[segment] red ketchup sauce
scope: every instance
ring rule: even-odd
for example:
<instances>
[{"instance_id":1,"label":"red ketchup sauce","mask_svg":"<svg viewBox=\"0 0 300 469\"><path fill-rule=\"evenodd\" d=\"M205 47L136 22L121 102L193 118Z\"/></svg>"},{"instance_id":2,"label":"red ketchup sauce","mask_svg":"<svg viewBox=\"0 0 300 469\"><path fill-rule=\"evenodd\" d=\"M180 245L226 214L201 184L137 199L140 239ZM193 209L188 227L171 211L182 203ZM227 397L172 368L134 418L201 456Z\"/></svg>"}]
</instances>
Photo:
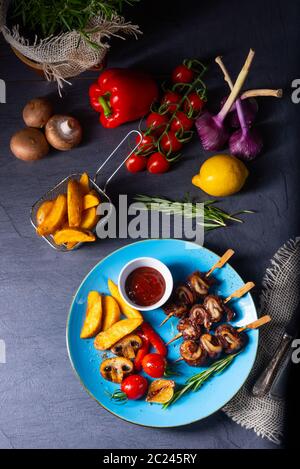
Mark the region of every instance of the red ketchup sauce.
<instances>
[{"instance_id":1,"label":"red ketchup sauce","mask_svg":"<svg viewBox=\"0 0 300 469\"><path fill-rule=\"evenodd\" d=\"M125 290L128 297L134 304L142 306L151 306L158 302L163 296L165 292L166 286L164 278L159 271L151 267L139 267L129 274L125 283Z\"/></svg>"}]
</instances>

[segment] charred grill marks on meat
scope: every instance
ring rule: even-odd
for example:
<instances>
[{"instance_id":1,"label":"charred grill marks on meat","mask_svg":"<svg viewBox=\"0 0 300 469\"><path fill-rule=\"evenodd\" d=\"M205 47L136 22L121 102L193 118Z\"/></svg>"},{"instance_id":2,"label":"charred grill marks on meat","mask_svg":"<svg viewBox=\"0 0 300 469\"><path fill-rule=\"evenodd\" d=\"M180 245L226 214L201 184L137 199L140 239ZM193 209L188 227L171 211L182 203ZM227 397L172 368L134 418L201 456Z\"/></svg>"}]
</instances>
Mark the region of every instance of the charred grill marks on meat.
<instances>
[{"instance_id":1,"label":"charred grill marks on meat","mask_svg":"<svg viewBox=\"0 0 300 469\"><path fill-rule=\"evenodd\" d=\"M206 362L207 358L207 353L205 349L203 349L202 345L192 340L186 340L181 344L180 349L180 351L181 355L185 362L191 366L200 366L204 364Z\"/></svg>"},{"instance_id":2,"label":"charred grill marks on meat","mask_svg":"<svg viewBox=\"0 0 300 469\"><path fill-rule=\"evenodd\" d=\"M217 327L215 331L215 335L219 340L222 345L223 349L226 354L230 354L235 353L241 349L245 345L246 337L244 333L239 333L234 327L229 324L224 324Z\"/></svg>"},{"instance_id":3,"label":"charred grill marks on meat","mask_svg":"<svg viewBox=\"0 0 300 469\"><path fill-rule=\"evenodd\" d=\"M224 315L226 315L226 320L229 321L234 317L234 312L229 307L225 305L223 301L219 296L215 295L207 295L204 300L203 305L208 312L210 317L211 323L213 323L220 322L223 318Z\"/></svg>"},{"instance_id":4,"label":"charred grill marks on meat","mask_svg":"<svg viewBox=\"0 0 300 469\"><path fill-rule=\"evenodd\" d=\"M193 273L188 277L188 285L189 283L191 289L196 293L198 297L204 297L208 294L209 290L209 289L213 283L213 279L209 278L208 279L205 275L198 271L197 271Z\"/></svg>"}]
</instances>

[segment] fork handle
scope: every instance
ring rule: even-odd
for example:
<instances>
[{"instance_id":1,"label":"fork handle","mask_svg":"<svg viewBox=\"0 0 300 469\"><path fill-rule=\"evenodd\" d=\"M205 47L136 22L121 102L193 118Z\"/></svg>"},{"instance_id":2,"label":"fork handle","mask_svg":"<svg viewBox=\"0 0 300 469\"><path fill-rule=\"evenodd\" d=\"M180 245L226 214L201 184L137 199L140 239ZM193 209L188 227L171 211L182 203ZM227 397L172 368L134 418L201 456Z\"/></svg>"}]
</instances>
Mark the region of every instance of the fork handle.
<instances>
[{"instance_id":1,"label":"fork handle","mask_svg":"<svg viewBox=\"0 0 300 469\"><path fill-rule=\"evenodd\" d=\"M272 385L277 374L278 368L281 362L289 347L293 337L286 333L284 333L280 343L267 367L263 371L255 383L252 390L252 394L257 397L261 397L265 396L270 389Z\"/></svg>"}]
</instances>

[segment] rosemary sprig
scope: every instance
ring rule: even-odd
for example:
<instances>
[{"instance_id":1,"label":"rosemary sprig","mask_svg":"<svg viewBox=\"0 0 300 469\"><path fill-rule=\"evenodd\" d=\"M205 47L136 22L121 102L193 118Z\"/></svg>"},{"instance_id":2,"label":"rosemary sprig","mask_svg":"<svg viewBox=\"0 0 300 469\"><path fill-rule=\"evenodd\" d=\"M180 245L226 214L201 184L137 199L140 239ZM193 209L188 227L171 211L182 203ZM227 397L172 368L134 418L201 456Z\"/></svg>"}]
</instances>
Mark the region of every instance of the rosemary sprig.
<instances>
[{"instance_id":1,"label":"rosemary sprig","mask_svg":"<svg viewBox=\"0 0 300 469\"><path fill-rule=\"evenodd\" d=\"M106 390L105 393L109 396L112 401L113 399L116 403L125 404L128 400L128 398L125 393L118 389L112 393Z\"/></svg>"},{"instance_id":2,"label":"rosemary sprig","mask_svg":"<svg viewBox=\"0 0 300 469\"><path fill-rule=\"evenodd\" d=\"M89 36L90 32L87 29L91 20L101 14L110 20L116 15L120 14L125 4L132 5L141 0L12 0L9 12L10 19L18 23L30 33L45 38L54 34L58 34L75 30L81 33L83 37Z\"/></svg>"},{"instance_id":3,"label":"rosemary sprig","mask_svg":"<svg viewBox=\"0 0 300 469\"><path fill-rule=\"evenodd\" d=\"M231 363L238 354L228 355L228 356L213 363L210 367L205 370L190 377L180 389L174 393L173 397L170 401L163 405L163 409L167 408L178 400L184 395L189 392L195 392L199 390L206 381L215 375L219 374L225 370Z\"/></svg>"},{"instance_id":4,"label":"rosemary sprig","mask_svg":"<svg viewBox=\"0 0 300 469\"><path fill-rule=\"evenodd\" d=\"M240 214L253 213L255 212L248 210L243 210L233 214L229 214L222 209L215 206L216 201L212 200L207 200L203 202L203 212L197 203L192 201L188 194L186 195L183 201L173 201L159 196L155 197L139 194L134 197L135 202L136 201L144 204L145 210L156 211L170 215L182 215L188 218L198 218L197 223L204 227L205 231L209 231L218 228L228 226L228 222L234 222L243 223L242 219L236 217Z\"/></svg>"}]
</instances>

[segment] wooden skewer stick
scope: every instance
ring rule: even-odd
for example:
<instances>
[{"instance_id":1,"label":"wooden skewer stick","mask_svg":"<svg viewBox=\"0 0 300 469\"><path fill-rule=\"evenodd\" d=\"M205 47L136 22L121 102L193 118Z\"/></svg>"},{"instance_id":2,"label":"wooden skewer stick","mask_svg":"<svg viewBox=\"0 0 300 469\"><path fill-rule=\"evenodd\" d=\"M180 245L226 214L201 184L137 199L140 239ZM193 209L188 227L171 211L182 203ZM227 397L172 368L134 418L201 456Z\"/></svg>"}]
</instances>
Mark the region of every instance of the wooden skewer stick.
<instances>
[{"instance_id":1,"label":"wooden skewer stick","mask_svg":"<svg viewBox=\"0 0 300 469\"><path fill-rule=\"evenodd\" d=\"M248 329L256 329L267 323L271 321L271 317L269 315L265 315L263 316L257 320L244 326L238 328L237 331L240 332L241 332Z\"/></svg>"},{"instance_id":2,"label":"wooden skewer stick","mask_svg":"<svg viewBox=\"0 0 300 469\"><path fill-rule=\"evenodd\" d=\"M234 298L240 298L246 294L248 292L255 286L254 282L247 282L244 286L234 292L224 300L224 304L226 304Z\"/></svg>"},{"instance_id":3,"label":"wooden skewer stick","mask_svg":"<svg viewBox=\"0 0 300 469\"><path fill-rule=\"evenodd\" d=\"M223 267L234 254L235 253L232 249L228 249L219 260L216 264L214 264L212 268L206 273L206 277L208 278L215 270Z\"/></svg>"},{"instance_id":4,"label":"wooden skewer stick","mask_svg":"<svg viewBox=\"0 0 300 469\"><path fill-rule=\"evenodd\" d=\"M248 291L252 289L255 285L253 282L247 282L244 286L234 292L228 297L225 299L223 303L226 304L234 298L239 298L246 294ZM178 333L177 335L173 337L170 341L165 344L168 345L180 338L182 335L182 333ZM248 326L246 327L246 326L244 327L249 328Z\"/></svg>"},{"instance_id":5,"label":"wooden skewer stick","mask_svg":"<svg viewBox=\"0 0 300 469\"><path fill-rule=\"evenodd\" d=\"M163 320L159 326L160 327L164 325L174 314L175 313L171 313L169 314L168 314L166 318Z\"/></svg>"},{"instance_id":6,"label":"wooden skewer stick","mask_svg":"<svg viewBox=\"0 0 300 469\"><path fill-rule=\"evenodd\" d=\"M182 333L178 333L177 335L172 338L172 339L165 344L166 346L171 344L173 342L179 339L182 335Z\"/></svg>"},{"instance_id":7,"label":"wooden skewer stick","mask_svg":"<svg viewBox=\"0 0 300 469\"><path fill-rule=\"evenodd\" d=\"M244 92L241 94L241 98L242 100L245 99L252 97L263 96L270 96L280 98L283 96L283 90L281 89L251 89L253 90L248 90Z\"/></svg>"},{"instance_id":8,"label":"wooden skewer stick","mask_svg":"<svg viewBox=\"0 0 300 469\"><path fill-rule=\"evenodd\" d=\"M251 329L256 329L267 323L271 321L272 318L268 315L265 315L263 316L257 320L244 326L238 328L237 331L239 332L243 332L244 330ZM175 363L185 360L181 357L180 357L173 362Z\"/></svg>"},{"instance_id":9,"label":"wooden skewer stick","mask_svg":"<svg viewBox=\"0 0 300 469\"><path fill-rule=\"evenodd\" d=\"M223 267L234 254L235 253L232 249L228 249L222 256L212 267L206 274L205 276L208 278L215 270ZM159 327L160 327L166 323L174 314L172 313L170 313L162 322Z\"/></svg>"}]
</instances>

